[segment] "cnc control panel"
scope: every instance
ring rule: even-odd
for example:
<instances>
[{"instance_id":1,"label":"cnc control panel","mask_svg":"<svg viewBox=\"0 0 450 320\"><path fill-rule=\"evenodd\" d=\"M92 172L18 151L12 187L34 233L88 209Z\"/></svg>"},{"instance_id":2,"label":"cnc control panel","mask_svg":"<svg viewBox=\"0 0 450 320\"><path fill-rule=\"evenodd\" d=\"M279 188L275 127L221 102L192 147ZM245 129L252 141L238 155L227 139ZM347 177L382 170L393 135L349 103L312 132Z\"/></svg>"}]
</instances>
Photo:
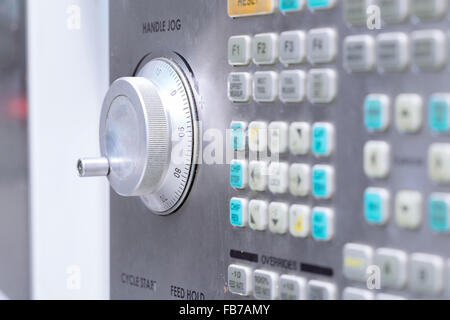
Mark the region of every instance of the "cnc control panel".
<instances>
[{"instance_id":1,"label":"cnc control panel","mask_svg":"<svg viewBox=\"0 0 450 320\"><path fill-rule=\"evenodd\" d=\"M100 136L102 151L101 158L79 160L80 175L107 175L115 192L111 192L111 298L150 299L450 299L450 167L449 4L447 0L143 0L113 0L110 5L111 88L103 107Z\"/></svg>"}]
</instances>

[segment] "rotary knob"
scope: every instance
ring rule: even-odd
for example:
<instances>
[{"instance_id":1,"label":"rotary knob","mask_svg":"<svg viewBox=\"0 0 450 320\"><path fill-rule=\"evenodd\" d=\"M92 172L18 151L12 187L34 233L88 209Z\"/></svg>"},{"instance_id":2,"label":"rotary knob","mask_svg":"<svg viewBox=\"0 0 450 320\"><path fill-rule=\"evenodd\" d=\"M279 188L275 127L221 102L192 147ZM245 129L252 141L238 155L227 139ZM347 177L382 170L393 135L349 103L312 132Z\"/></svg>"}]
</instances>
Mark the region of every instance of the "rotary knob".
<instances>
[{"instance_id":1,"label":"rotary knob","mask_svg":"<svg viewBox=\"0 0 450 320\"><path fill-rule=\"evenodd\" d=\"M107 93L103 103L100 121L100 145L101 157L78 159L77 167L80 177L107 176L113 190L121 196L140 196L149 209L155 213L164 215L175 211L186 197L193 180L197 150L198 127L196 121L195 100L187 74L176 61L168 58L158 58L150 61L141 68L136 77L124 77L114 81Z\"/></svg>"}]
</instances>

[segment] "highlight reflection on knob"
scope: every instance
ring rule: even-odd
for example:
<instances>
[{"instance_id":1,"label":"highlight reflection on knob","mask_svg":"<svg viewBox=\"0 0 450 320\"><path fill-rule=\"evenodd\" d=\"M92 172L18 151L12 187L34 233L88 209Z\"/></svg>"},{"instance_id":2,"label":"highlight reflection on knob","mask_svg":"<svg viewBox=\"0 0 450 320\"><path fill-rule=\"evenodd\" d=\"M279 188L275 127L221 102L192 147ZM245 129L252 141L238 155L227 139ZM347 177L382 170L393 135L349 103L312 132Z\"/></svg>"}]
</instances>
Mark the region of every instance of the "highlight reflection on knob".
<instances>
[{"instance_id":1,"label":"highlight reflection on knob","mask_svg":"<svg viewBox=\"0 0 450 320\"><path fill-rule=\"evenodd\" d=\"M77 165L78 173L80 177L87 177L104 176L108 176L110 171L110 167L108 159L104 157L98 157L96 158L83 158L78 160Z\"/></svg>"}]
</instances>

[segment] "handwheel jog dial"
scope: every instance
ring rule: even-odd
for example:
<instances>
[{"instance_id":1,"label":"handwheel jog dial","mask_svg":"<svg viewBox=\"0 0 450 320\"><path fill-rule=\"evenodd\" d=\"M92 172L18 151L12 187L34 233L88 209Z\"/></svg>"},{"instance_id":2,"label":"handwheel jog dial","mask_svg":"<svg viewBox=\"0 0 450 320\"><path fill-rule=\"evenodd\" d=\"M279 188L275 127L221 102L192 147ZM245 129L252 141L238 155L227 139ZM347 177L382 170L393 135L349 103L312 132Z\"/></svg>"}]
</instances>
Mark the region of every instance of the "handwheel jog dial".
<instances>
[{"instance_id":1,"label":"handwheel jog dial","mask_svg":"<svg viewBox=\"0 0 450 320\"><path fill-rule=\"evenodd\" d=\"M147 207L156 214L164 215L172 213L182 204L188 193L194 177L198 154L198 142L199 132L194 92L191 85L192 79L181 59L160 57L150 60L139 69L137 76L120 78L113 82L103 102L100 123L100 143L101 157L79 159L77 165L78 172L81 177L98 176L107 176L111 186L120 196L140 196Z\"/></svg>"}]
</instances>

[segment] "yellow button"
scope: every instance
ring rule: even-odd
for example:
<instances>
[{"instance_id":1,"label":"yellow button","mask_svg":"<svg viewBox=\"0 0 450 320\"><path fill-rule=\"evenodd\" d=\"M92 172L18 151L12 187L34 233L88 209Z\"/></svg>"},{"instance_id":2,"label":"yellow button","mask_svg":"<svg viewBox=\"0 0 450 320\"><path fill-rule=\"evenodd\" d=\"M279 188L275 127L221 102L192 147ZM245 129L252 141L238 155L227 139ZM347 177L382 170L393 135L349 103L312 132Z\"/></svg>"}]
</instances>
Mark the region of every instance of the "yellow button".
<instances>
[{"instance_id":1,"label":"yellow button","mask_svg":"<svg viewBox=\"0 0 450 320\"><path fill-rule=\"evenodd\" d=\"M275 0L228 0L228 15L231 17L249 16L254 15L270 14L274 12L275 6Z\"/></svg>"}]
</instances>

